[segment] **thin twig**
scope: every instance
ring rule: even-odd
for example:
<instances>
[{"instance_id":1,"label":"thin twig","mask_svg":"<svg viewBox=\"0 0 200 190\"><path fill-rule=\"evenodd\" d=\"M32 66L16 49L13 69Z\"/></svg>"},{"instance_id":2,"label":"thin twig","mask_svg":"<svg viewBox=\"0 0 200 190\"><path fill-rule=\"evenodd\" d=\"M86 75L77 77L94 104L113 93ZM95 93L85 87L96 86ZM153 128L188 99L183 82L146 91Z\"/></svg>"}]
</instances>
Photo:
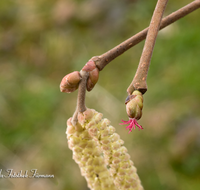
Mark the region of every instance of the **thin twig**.
<instances>
[{"instance_id":1,"label":"thin twig","mask_svg":"<svg viewBox=\"0 0 200 190\"><path fill-rule=\"evenodd\" d=\"M142 41L146 38L147 34L149 28L146 28L130 38L120 44L107 52L99 56L92 57L91 60L93 60L100 71L109 63L117 57L119 56L129 49ZM171 24L176 21L194 11L199 8L200 8L200 0L196 0L191 3L174 12L161 20L160 30ZM82 97L81 93L82 95L82 88L80 88L83 78L80 83L79 89L80 93L79 92L77 103L77 107L72 119L72 124L75 125L77 121L78 110L82 110L87 109L83 106L80 106L80 102L84 101L83 105L85 105L85 90ZM84 87L84 91L85 89L85 85L83 85ZM79 109L81 107L84 109Z\"/></svg>"},{"instance_id":2,"label":"thin twig","mask_svg":"<svg viewBox=\"0 0 200 190\"><path fill-rule=\"evenodd\" d=\"M119 56L132 47L139 43L145 39L149 28L146 28L130 38L123 42L107 52L99 56L92 57L91 60L95 61L96 66L97 66L100 71L109 63L117 57ZM199 8L200 8L200 0L196 0L191 3L176 11L164 18L163 18L160 26L160 30L171 24L176 21L194 11Z\"/></svg>"},{"instance_id":3,"label":"thin twig","mask_svg":"<svg viewBox=\"0 0 200 190\"><path fill-rule=\"evenodd\" d=\"M89 74L89 72L83 71L81 69L80 74L82 78L79 84L78 93L77 102L77 106L72 118L72 124L75 126L77 122L78 119L77 118L79 112L81 112L81 113L85 111L86 110L85 101L86 85Z\"/></svg>"},{"instance_id":4,"label":"thin twig","mask_svg":"<svg viewBox=\"0 0 200 190\"><path fill-rule=\"evenodd\" d=\"M146 80L150 64L153 51L156 40L163 14L167 4L168 0L158 0L157 4L154 11L151 21L147 35L143 50L137 70L133 80L127 90L128 94L131 95L134 90L138 90L144 94L147 90L147 87Z\"/></svg>"},{"instance_id":5,"label":"thin twig","mask_svg":"<svg viewBox=\"0 0 200 190\"><path fill-rule=\"evenodd\" d=\"M80 73L82 77L82 79L79 85L78 94L77 104L77 108L78 112L84 112L86 110L85 101L86 86L88 75L89 77L89 73L85 71L82 71L81 69Z\"/></svg>"}]
</instances>

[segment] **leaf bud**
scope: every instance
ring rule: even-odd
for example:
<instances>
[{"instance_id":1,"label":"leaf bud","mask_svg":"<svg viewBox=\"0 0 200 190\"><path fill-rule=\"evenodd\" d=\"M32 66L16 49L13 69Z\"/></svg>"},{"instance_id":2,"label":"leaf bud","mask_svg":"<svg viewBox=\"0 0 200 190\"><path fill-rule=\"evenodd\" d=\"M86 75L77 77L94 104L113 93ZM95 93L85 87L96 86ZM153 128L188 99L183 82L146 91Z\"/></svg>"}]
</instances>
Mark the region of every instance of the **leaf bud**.
<instances>
[{"instance_id":1,"label":"leaf bud","mask_svg":"<svg viewBox=\"0 0 200 190\"><path fill-rule=\"evenodd\" d=\"M97 82L99 77L99 72L98 68L95 68L95 69L89 72L89 77L87 83L87 85L86 86L88 91L91 91Z\"/></svg>"},{"instance_id":2,"label":"leaf bud","mask_svg":"<svg viewBox=\"0 0 200 190\"><path fill-rule=\"evenodd\" d=\"M79 83L81 80L81 76L79 72L77 71L73 71L75 72L70 73L64 77L63 78L60 84L60 91L63 92L70 93L74 91L78 88Z\"/></svg>"}]
</instances>

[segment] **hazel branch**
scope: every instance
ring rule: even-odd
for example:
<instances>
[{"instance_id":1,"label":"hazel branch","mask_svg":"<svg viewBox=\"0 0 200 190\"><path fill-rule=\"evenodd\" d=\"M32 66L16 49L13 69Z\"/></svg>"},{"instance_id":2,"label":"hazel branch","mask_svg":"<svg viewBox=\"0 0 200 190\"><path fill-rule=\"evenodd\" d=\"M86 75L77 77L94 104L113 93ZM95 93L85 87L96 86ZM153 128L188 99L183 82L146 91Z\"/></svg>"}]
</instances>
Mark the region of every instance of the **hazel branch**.
<instances>
[{"instance_id":1,"label":"hazel branch","mask_svg":"<svg viewBox=\"0 0 200 190\"><path fill-rule=\"evenodd\" d=\"M166 7L168 0L158 0L157 4L154 11L151 21L147 35L143 50L137 70L133 80L127 90L128 94L131 95L134 90L138 90L143 94L147 91L147 87L146 80L150 64L153 51L155 43L160 26L160 25L164 11Z\"/></svg>"},{"instance_id":2,"label":"hazel branch","mask_svg":"<svg viewBox=\"0 0 200 190\"><path fill-rule=\"evenodd\" d=\"M145 39L149 28L146 28L130 38L126 40L117 46L105 53L99 56L95 56L91 58L89 62L90 62L91 68L89 71L90 73L89 79L87 85L87 90L90 91L95 85L98 80L99 75L99 71L101 71L106 65L132 47L139 43ZM162 21L159 30L160 30L171 24L176 21L194 11L199 8L200 8L200 0L196 0L191 3L174 12L166 17L162 19ZM61 92L71 93L77 89L81 78L78 71L69 74L64 77L61 82L60 87ZM95 67L91 65L91 61L92 62L94 63Z\"/></svg>"},{"instance_id":3,"label":"hazel branch","mask_svg":"<svg viewBox=\"0 0 200 190\"><path fill-rule=\"evenodd\" d=\"M139 43L145 39L149 28L148 27L146 28L130 38L123 42L107 52L99 56L95 56L91 58L95 63L97 67L99 70L100 71L109 63L117 57L119 56L132 47ZM172 13L166 17L162 19L162 21L159 30L160 30L173 23L183 17L194 11L199 8L200 8L200 0L196 0L191 3Z\"/></svg>"},{"instance_id":4,"label":"hazel branch","mask_svg":"<svg viewBox=\"0 0 200 190\"><path fill-rule=\"evenodd\" d=\"M72 124L75 125L76 125L76 124L78 120L78 118L77 117L79 112L83 112L87 109L85 105L85 99L86 89L86 85L89 74L89 72L81 70L80 73L80 74L82 77L82 78L79 84L78 90L77 105L75 113L73 115L72 120Z\"/></svg>"},{"instance_id":5,"label":"hazel branch","mask_svg":"<svg viewBox=\"0 0 200 190\"><path fill-rule=\"evenodd\" d=\"M82 77L82 79L79 85L78 94L77 104L77 108L78 112L84 112L86 110L85 101L86 85L89 74L88 72L84 71L81 70L80 73Z\"/></svg>"},{"instance_id":6,"label":"hazel branch","mask_svg":"<svg viewBox=\"0 0 200 190\"><path fill-rule=\"evenodd\" d=\"M128 39L112 49L105 53L99 56L92 57L83 70L89 73L89 78L86 79L86 87L88 91L92 90L92 89L98 81L99 73L106 65L114 59L122 54L126 51L146 38L147 34L149 28L147 28ZM176 11L164 18L163 18L159 29L161 30L162 29L183 17L194 11L199 8L200 8L200 0L196 0L191 3ZM64 77L61 82L60 87L61 92L63 92L70 93L74 91L78 88L80 83L84 80L78 71L69 74ZM85 86L84 84L83 92L81 86L79 89L80 93L79 97L83 98L78 98L78 102L77 108L73 116L72 122L74 126L77 122L77 118L78 110L85 110L85 98ZM133 87L132 89L129 93L133 90L135 89ZM82 95L80 94L84 94L83 97ZM87 68L88 66L89 64L89 68Z\"/></svg>"}]
</instances>

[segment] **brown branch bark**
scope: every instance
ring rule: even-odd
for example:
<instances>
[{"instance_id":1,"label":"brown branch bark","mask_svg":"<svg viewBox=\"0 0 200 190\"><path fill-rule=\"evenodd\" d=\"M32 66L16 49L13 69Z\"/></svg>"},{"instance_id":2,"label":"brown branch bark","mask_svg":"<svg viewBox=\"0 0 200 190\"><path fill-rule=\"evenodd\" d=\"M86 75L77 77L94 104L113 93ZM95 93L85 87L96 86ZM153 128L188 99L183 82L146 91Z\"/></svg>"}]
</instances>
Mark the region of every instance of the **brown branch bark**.
<instances>
[{"instance_id":1,"label":"brown branch bark","mask_svg":"<svg viewBox=\"0 0 200 190\"><path fill-rule=\"evenodd\" d=\"M88 72L84 71L81 70L80 73L82 77L82 79L79 85L78 94L77 104L77 108L78 112L84 112L86 110L85 101L86 85L89 74Z\"/></svg>"},{"instance_id":2,"label":"brown branch bark","mask_svg":"<svg viewBox=\"0 0 200 190\"><path fill-rule=\"evenodd\" d=\"M150 24L146 39L143 50L137 70L133 80L127 90L128 94L131 95L134 90L138 90L143 94L147 91L147 87L146 80L150 64L153 51L156 40L163 14L167 4L168 0L158 0L157 4L154 11Z\"/></svg>"},{"instance_id":3,"label":"brown branch bark","mask_svg":"<svg viewBox=\"0 0 200 190\"><path fill-rule=\"evenodd\" d=\"M78 90L77 105L75 112L73 115L72 120L72 124L75 126L78 120L78 118L77 117L79 112L83 112L87 109L85 105L85 99L86 89L86 85L89 74L89 72L83 71L81 69L80 74L82 78L79 84Z\"/></svg>"},{"instance_id":4,"label":"brown branch bark","mask_svg":"<svg viewBox=\"0 0 200 190\"><path fill-rule=\"evenodd\" d=\"M145 39L149 28L146 28L130 38L123 42L107 52L99 56L92 57L91 60L95 61L96 66L97 66L100 71L109 63L117 57L119 56L132 47L139 43ZM176 21L194 11L199 8L200 8L200 0L196 0L191 3L174 12L166 17L162 19L161 25L160 26L160 30L171 24Z\"/></svg>"},{"instance_id":5,"label":"brown branch bark","mask_svg":"<svg viewBox=\"0 0 200 190\"><path fill-rule=\"evenodd\" d=\"M128 39L112 49L105 53L99 56L92 57L90 60L93 60L100 72L108 63L109 63L114 59L122 54L129 49L142 41L146 38L147 34L149 28L147 28ZM200 8L200 0L196 0L191 3L176 11L166 17L162 19L161 24L159 29L161 30L162 29L176 21L194 11L199 8ZM85 101L85 96L86 82L88 77L88 73L86 77L86 78L82 79L79 85L79 90L78 94L77 107L72 119L72 124L76 126L78 112L82 112L86 110Z\"/></svg>"}]
</instances>

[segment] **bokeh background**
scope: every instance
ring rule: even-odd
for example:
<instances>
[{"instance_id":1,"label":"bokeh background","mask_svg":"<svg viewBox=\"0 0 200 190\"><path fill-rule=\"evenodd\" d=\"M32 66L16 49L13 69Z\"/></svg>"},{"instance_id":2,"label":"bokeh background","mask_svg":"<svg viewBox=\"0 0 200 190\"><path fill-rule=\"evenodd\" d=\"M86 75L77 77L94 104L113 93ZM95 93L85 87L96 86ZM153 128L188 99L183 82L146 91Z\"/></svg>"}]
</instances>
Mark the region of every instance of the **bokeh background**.
<instances>
[{"instance_id":1,"label":"bokeh background","mask_svg":"<svg viewBox=\"0 0 200 190\"><path fill-rule=\"evenodd\" d=\"M80 70L87 61L93 56L102 54L149 25L156 1L140 0L53 0L0 0L0 168L5 175L5 169L12 169L16 172L34 169L38 169L38 174L54 174L54 179L0 179L0 189L7 190L41 190L45 189L52 190L87 190L86 180L80 175L80 170L72 158L72 153L68 148L65 132L66 128L66 120L71 117L75 109L77 92L69 94L61 93L59 87L62 77L75 70ZM200 190L200 64L200 9L196 11L163 30L159 33L155 47L148 76L148 90L144 97L143 118L138 122L144 127L142 131L135 130L129 135L124 126L120 126L121 119L127 120L124 102L127 95L126 90L132 80L138 65L144 42L134 47L113 61L100 72L100 79L94 89L88 93L86 99L87 107L96 109L109 119L124 141L138 172L145 190L159 189L166 190ZM165 13L167 15L192 1L186 0L173 0L168 3Z\"/></svg>"}]
</instances>

